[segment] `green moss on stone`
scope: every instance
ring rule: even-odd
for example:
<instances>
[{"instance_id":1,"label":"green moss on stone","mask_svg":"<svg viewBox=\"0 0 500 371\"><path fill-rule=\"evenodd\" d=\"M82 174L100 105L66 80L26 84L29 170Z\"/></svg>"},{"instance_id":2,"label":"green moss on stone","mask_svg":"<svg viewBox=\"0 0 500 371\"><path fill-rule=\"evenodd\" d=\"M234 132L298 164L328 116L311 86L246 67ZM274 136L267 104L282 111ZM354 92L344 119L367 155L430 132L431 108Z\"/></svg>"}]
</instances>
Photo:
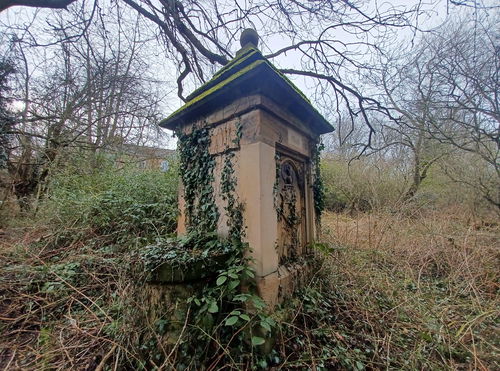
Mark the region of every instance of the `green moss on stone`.
<instances>
[{"instance_id":1,"label":"green moss on stone","mask_svg":"<svg viewBox=\"0 0 500 371\"><path fill-rule=\"evenodd\" d=\"M230 83L262 64L266 64L282 79L301 97L311 110L322 116L312 105L309 99L293 83L293 82L282 73L267 59L262 55L258 49L250 45L238 52L237 57L235 58L215 74L211 80L190 94L191 100L160 122L160 126L164 126L175 117L189 108L206 98L210 95L222 89ZM240 69L237 68L245 63L250 58L257 54L259 59ZM235 73L220 82L215 83L222 76L233 69ZM206 88L214 83L213 87Z\"/></svg>"},{"instance_id":2,"label":"green moss on stone","mask_svg":"<svg viewBox=\"0 0 500 371\"><path fill-rule=\"evenodd\" d=\"M253 48L248 49L249 52L240 55L234 59L227 65L217 72L215 74L212 79L191 93L188 97L188 99L194 99L200 94L201 94L206 87L212 84L221 76L225 73L232 69L236 69L240 65L247 61L249 58L258 53L261 54L257 49Z\"/></svg>"},{"instance_id":3,"label":"green moss on stone","mask_svg":"<svg viewBox=\"0 0 500 371\"><path fill-rule=\"evenodd\" d=\"M247 47L247 50L244 51L235 58L227 65L222 68L222 69L215 73L212 80L220 76L227 71L239 65L248 59L252 56L256 54L260 54L260 51L254 47Z\"/></svg>"},{"instance_id":4,"label":"green moss on stone","mask_svg":"<svg viewBox=\"0 0 500 371\"><path fill-rule=\"evenodd\" d=\"M216 85L202 93L188 102L165 119L160 122L160 126L165 123L183 111L190 107L199 102L208 96L223 88L230 83L242 75L257 67L266 62L263 60L259 60L254 62L248 66L242 69Z\"/></svg>"}]
</instances>

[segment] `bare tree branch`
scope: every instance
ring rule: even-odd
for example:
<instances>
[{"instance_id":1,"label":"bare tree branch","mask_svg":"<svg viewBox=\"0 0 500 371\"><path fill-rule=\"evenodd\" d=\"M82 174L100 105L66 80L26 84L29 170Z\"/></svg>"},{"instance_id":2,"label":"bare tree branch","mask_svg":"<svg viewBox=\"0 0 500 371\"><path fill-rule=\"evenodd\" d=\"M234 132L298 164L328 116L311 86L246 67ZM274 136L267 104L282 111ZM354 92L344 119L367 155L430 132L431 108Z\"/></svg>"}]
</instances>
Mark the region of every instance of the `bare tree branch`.
<instances>
[{"instance_id":1,"label":"bare tree branch","mask_svg":"<svg viewBox=\"0 0 500 371\"><path fill-rule=\"evenodd\" d=\"M15 6L21 6L43 8L62 9L66 9L68 5L69 5L77 0L0 0L0 12L10 7Z\"/></svg>"}]
</instances>

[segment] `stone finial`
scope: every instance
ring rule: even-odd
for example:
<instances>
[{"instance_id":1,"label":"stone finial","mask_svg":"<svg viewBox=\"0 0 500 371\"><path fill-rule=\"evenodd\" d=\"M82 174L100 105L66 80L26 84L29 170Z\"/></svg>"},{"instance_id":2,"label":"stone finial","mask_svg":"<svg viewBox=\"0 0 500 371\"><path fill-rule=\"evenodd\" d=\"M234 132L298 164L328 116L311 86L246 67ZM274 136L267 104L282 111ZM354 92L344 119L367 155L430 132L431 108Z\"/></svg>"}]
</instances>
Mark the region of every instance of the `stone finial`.
<instances>
[{"instance_id":1,"label":"stone finial","mask_svg":"<svg viewBox=\"0 0 500 371\"><path fill-rule=\"evenodd\" d=\"M258 46L259 38L258 34L255 29L250 28L246 28L242 33L240 39L240 44L242 48L250 44L255 47L257 48Z\"/></svg>"}]
</instances>

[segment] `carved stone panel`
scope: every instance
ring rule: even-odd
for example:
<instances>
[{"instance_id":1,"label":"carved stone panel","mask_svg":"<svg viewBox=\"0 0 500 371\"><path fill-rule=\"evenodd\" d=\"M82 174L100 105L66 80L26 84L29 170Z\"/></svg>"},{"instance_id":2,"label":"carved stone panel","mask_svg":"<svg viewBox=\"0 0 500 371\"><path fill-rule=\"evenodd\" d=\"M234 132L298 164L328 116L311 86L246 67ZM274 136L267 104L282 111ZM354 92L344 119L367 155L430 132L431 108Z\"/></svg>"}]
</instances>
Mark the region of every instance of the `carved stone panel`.
<instances>
[{"instance_id":1,"label":"carved stone panel","mask_svg":"<svg viewBox=\"0 0 500 371\"><path fill-rule=\"evenodd\" d=\"M305 198L305 163L282 154L280 154L277 161L277 174L276 207L278 218L278 236L277 247L280 264L294 261L303 251L306 239L305 232L306 225Z\"/></svg>"}]
</instances>

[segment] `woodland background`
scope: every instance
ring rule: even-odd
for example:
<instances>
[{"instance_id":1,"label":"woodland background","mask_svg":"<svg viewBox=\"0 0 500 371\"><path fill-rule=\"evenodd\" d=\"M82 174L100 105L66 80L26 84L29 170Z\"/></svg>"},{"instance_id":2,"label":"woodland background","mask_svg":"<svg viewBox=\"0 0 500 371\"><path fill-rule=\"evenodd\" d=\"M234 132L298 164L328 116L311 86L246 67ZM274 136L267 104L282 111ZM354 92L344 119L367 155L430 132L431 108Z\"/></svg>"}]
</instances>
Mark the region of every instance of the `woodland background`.
<instances>
[{"instance_id":1,"label":"woodland background","mask_svg":"<svg viewBox=\"0 0 500 371\"><path fill-rule=\"evenodd\" d=\"M134 293L134 271L130 267L143 247L175 232L178 162L171 133L161 131L156 123L181 104L185 95L208 79L235 54L241 29L254 26L261 36L263 53L300 87L337 130L325 136L321 163L324 197L322 264L317 277L276 315L278 339L272 353L266 356L249 349L248 343L228 344L218 328L204 338L205 349L222 357L205 354L205 367L311 369L494 369L499 367L499 325L500 99L500 9L494 2L465 0L376 5L372 2L268 0L241 1L113 0L42 0L1 0L0 5L0 258L0 367L7 369L85 369L190 368L189 338L183 338L173 347L161 347L165 324L147 322L147 308Z\"/></svg>"}]
</instances>

